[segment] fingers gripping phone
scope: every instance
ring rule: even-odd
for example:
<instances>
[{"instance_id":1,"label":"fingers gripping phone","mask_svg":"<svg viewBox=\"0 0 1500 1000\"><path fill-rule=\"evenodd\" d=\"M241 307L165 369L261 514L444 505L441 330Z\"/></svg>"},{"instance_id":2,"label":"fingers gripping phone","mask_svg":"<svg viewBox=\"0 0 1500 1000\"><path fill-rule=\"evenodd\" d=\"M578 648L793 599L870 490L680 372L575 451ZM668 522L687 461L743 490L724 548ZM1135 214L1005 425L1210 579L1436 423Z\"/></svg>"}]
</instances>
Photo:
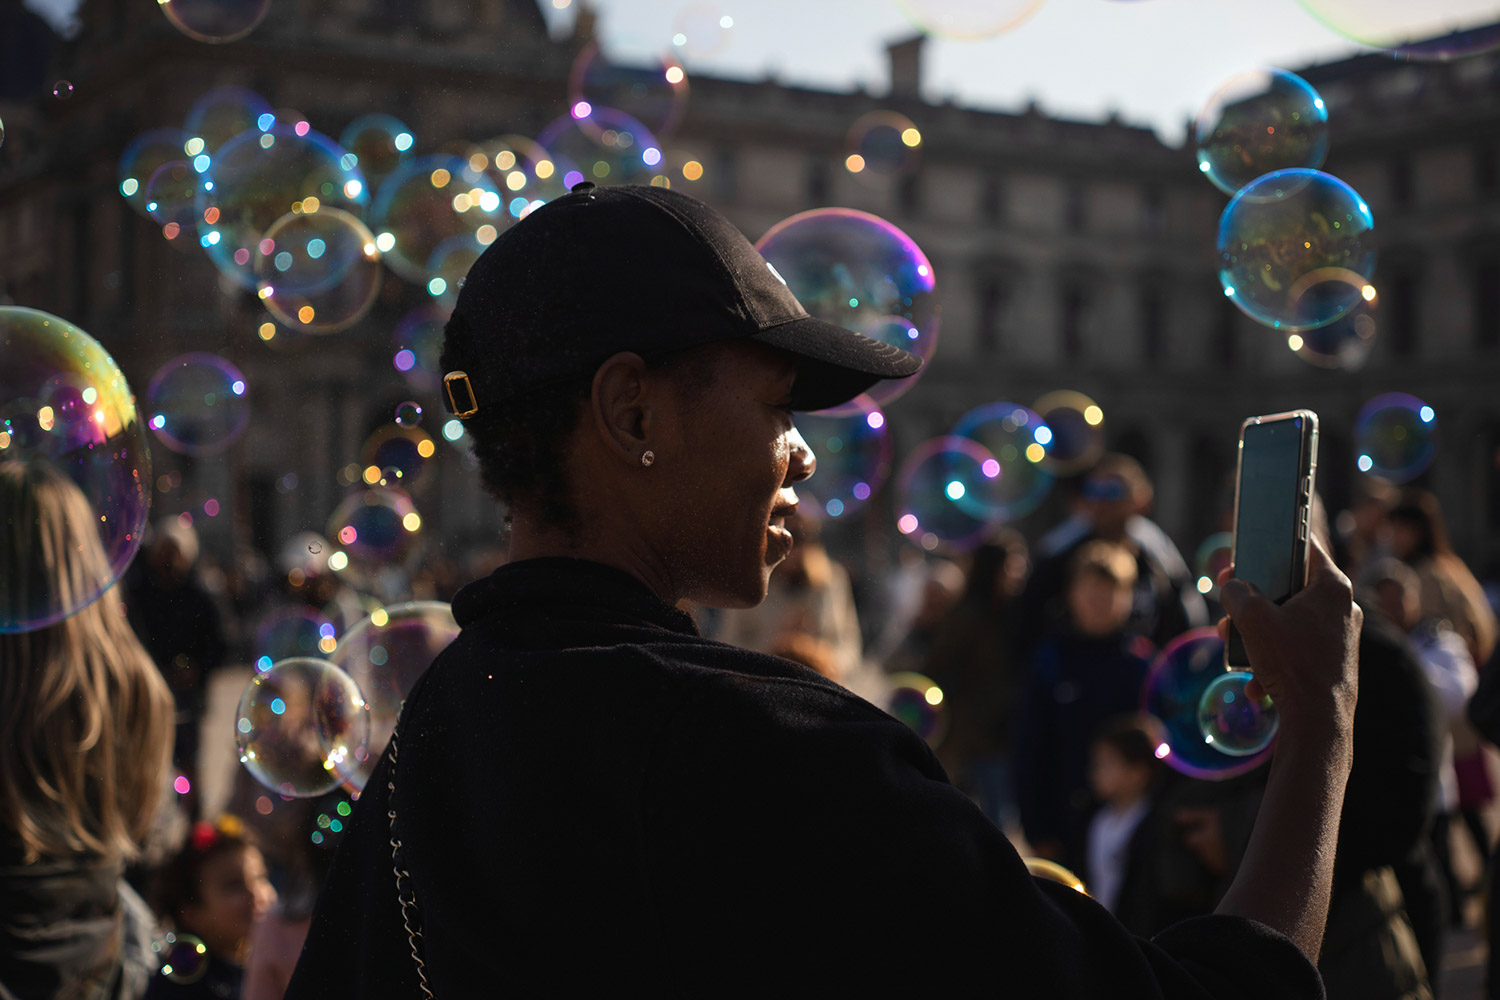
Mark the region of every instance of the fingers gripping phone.
<instances>
[{"instance_id":1,"label":"fingers gripping phone","mask_svg":"<svg viewBox=\"0 0 1500 1000\"><path fill-rule=\"evenodd\" d=\"M1239 441L1232 558L1235 577L1251 584L1278 605L1306 586L1309 545L1309 517L1315 485L1318 439L1318 416L1308 409L1289 412L1248 418L1243 424ZM1225 655L1228 668L1249 670L1250 664L1241 636L1231 620Z\"/></svg>"}]
</instances>

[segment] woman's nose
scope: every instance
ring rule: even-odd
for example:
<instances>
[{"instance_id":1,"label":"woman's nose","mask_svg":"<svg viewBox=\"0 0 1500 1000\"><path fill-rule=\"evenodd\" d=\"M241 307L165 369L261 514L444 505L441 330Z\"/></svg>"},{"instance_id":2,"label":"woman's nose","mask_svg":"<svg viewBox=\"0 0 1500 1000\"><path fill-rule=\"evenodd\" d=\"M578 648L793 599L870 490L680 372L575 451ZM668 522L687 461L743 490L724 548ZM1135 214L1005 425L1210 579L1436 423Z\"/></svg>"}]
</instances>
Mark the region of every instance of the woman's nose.
<instances>
[{"instance_id":1,"label":"woman's nose","mask_svg":"<svg viewBox=\"0 0 1500 1000\"><path fill-rule=\"evenodd\" d=\"M816 457L811 448L794 427L788 432L788 443L790 454L787 476L784 485L789 485L806 480L813 475L816 468Z\"/></svg>"}]
</instances>

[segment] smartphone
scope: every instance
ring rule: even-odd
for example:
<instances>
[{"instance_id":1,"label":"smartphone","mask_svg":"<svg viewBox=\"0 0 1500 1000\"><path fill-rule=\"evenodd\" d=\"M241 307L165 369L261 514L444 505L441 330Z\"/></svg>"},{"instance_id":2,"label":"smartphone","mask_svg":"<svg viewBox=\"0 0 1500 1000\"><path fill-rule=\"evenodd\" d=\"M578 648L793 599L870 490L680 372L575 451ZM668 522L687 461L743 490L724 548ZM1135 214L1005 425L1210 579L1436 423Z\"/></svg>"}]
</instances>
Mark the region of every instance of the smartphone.
<instances>
[{"instance_id":1,"label":"smartphone","mask_svg":"<svg viewBox=\"0 0 1500 1000\"><path fill-rule=\"evenodd\" d=\"M1306 585L1309 545L1309 517L1315 485L1318 442L1318 416L1308 409L1253 417L1243 423L1239 440L1232 557L1235 576L1255 586L1261 593L1279 605ZM1249 660L1240 635L1231 621L1225 652L1226 665L1232 669L1249 669Z\"/></svg>"}]
</instances>

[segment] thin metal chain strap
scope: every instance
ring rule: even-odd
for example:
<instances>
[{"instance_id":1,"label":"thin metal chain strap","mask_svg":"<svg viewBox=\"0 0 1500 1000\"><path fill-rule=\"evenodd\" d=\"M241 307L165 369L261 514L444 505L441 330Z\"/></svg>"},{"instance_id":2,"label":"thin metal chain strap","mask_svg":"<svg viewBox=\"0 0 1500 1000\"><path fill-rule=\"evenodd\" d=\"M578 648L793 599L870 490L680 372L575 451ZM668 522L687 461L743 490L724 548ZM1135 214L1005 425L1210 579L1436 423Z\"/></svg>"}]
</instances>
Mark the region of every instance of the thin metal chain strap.
<instances>
[{"instance_id":1,"label":"thin metal chain strap","mask_svg":"<svg viewBox=\"0 0 1500 1000\"><path fill-rule=\"evenodd\" d=\"M393 868L404 927L408 935L412 957L419 977L419 986L424 996L430 1000L436 1000L427 980L424 963L421 953L421 920L414 891L410 887L410 874L405 870L399 857L402 843L395 833L396 814L393 805L398 748L398 733L393 731L389 746L391 760L388 772L388 818L390 822Z\"/></svg>"}]
</instances>

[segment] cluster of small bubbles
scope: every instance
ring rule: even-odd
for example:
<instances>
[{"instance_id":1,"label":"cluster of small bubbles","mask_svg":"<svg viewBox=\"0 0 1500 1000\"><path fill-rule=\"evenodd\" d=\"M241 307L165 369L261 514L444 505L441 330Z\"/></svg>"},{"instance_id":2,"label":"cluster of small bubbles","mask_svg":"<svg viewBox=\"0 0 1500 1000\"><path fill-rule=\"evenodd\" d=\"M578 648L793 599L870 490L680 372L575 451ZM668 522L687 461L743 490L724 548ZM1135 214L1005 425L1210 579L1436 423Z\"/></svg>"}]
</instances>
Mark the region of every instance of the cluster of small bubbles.
<instances>
[{"instance_id":1,"label":"cluster of small bubbles","mask_svg":"<svg viewBox=\"0 0 1500 1000\"><path fill-rule=\"evenodd\" d=\"M394 422L403 427L411 428L418 426L421 422L423 414L423 407L418 403L411 400L400 402L396 408L394 414Z\"/></svg>"},{"instance_id":2,"label":"cluster of small bubbles","mask_svg":"<svg viewBox=\"0 0 1500 1000\"><path fill-rule=\"evenodd\" d=\"M1309 280L1305 294L1325 299L1345 297L1352 293L1358 296L1355 307L1327 325L1287 334L1288 347L1307 363L1322 368L1352 371L1362 368L1373 350L1377 328L1378 293L1374 285L1357 273L1339 268L1330 268L1315 281ZM1343 285L1330 292L1324 284Z\"/></svg>"},{"instance_id":3,"label":"cluster of small bubbles","mask_svg":"<svg viewBox=\"0 0 1500 1000\"><path fill-rule=\"evenodd\" d=\"M1500 32L1494 0L1446 0L1442 3L1427 4L1384 2L1372 3L1367 0L1300 0L1303 6L1326 26L1352 40L1372 47L1389 51L1396 58L1407 61L1441 62L1464 58L1500 49Z\"/></svg>"},{"instance_id":4,"label":"cluster of small bubbles","mask_svg":"<svg viewBox=\"0 0 1500 1000\"><path fill-rule=\"evenodd\" d=\"M436 454L436 446L431 437L418 426L397 424L379 426L363 443L360 453L363 481L372 486L386 480L385 485L398 486L409 493L422 481L430 460Z\"/></svg>"},{"instance_id":5,"label":"cluster of small bubbles","mask_svg":"<svg viewBox=\"0 0 1500 1000\"><path fill-rule=\"evenodd\" d=\"M411 158L415 140L413 132L400 120L386 114L367 114L354 119L340 135L339 144L353 159L346 164L350 167L358 166L370 184L376 185Z\"/></svg>"},{"instance_id":6,"label":"cluster of small bubbles","mask_svg":"<svg viewBox=\"0 0 1500 1000\"><path fill-rule=\"evenodd\" d=\"M1143 686L1142 708L1159 721L1165 729L1166 753L1158 752L1158 757L1179 773L1193 778L1220 780L1250 772L1270 757L1270 747L1245 755L1226 754L1222 747L1207 740L1200 724L1200 712L1205 695L1219 678L1225 677L1224 644L1215 628L1201 628L1186 633L1169 643L1154 660Z\"/></svg>"},{"instance_id":7,"label":"cluster of small bubbles","mask_svg":"<svg viewBox=\"0 0 1500 1000\"><path fill-rule=\"evenodd\" d=\"M260 95L243 87L225 86L208 91L193 104L184 120L184 129L193 141L184 150L190 155L212 157L230 140L252 129L263 131L272 128L276 120L271 105Z\"/></svg>"},{"instance_id":8,"label":"cluster of small bubbles","mask_svg":"<svg viewBox=\"0 0 1500 1000\"><path fill-rule=\"evenodd\" d=\"M304 605L287 605L270 611L262 617L256 626L252 650L256 667L263 671L275 663L291 658L327 658L335 648L337 632L333 623L318 609ZM305 572L295 569L292 576L301 578L297 585L308 578Z\"/></svg>"},{"instance_id":9,"label":"cluster of small bubbles","mask_svg":"<svg viewBox=\"0 0 1500 1000\"><path fill-rule=\"evenodd\" d=\"M456 302L464 278L487 246L478 234L463 233L446 239L436 247L427 262L427 275L426 290L441 309L451 311ZM495 236L495 228L490 226L487 234L492 242Z\"/></svg>"},{"instance_id":10,"label":"cluster of small bubbles","mask_svg":"<svg viewBox=\"0 0 1500 1000\"><path fill-rule=\"evenodd\" d=\"M1277 171L1256 179L1234 196L1221 217L1217 241L1220 263L1220 280L1225 294L1248 316L1269 327L1294 332L1316 328L1339 320L1363 301L1363 285L1329 278L1331 271L1368 279L1375 266L1374 219L1366 202L1345 182L1318 170L1297 168Z\"/></svg>"},{"instance_id":11,"label":"cluster of small bubbles","mask_svg":"<svg viewBox=\"0 0 1500 1000\"><path fill-rule=\"evenodd\" d=\"M1015 28L1030 17L1042 6L1043 0L897 0L897 5L913 24L927 35L950 39L971 40L992 37Z\"/></svg>"},{"instance_id":12,"label":"cluster of small bubbles","mask_svg":"<svg viewBox=\"0 0 1500 1000\"><path fill-rule=\"evenodd\" d=\"M924 675L909 672L893 674L889 679L890 689L887 699L887 712L908 726L932 747L938 746L946 733L947 719L944 691L933 681Z\"/></svg>"},{"instance_id":13,"label":"cluster of small bubbles","mask_svg":"<svg viewBox=\"0 0 1500 1000\"><path fill-rule=\"evenodd\" d=\"M340 209L320 206L313 209L289 212L271 224L256 246L255 269L259 297L269 312L288 328L303 333L329 333L346 329L368 314L381 286L384 275L374 236L358 217Z\"/></svg>"},{"instance_id":14,"label":"cluster of small bubbles","mask_svg":"<svg viewBox=\"0 0 1500 1000\"><path fill-rule=\"evenodd\" d=\"M502 219L503 197L483 169L475 171L467 158L446 153L418 157L399 166L382 182L370 211L378 247L391 269L406 280L425 286L428 280L427 265L437 247L446 240L464 234L474 235L484 226L496 227Z\"/></svg>"},{"instance_id":15,"label":"cluster of small bubbles","mask_svg":"<svg viewBox=\"0 0 1500 1000\"><path fill-rule=\"evenodd\" d=\"M971 439L956 436L933 439L918 446L906 458L897 474L896 525L899 533L925 551L965 552L981 543L994 526L995 520L984 505L976 505L967 499L970 494L988 491L1001 474L999 464L991 453Z\"/></svg>"},{"instance_id":16,"label":"cluster of small bubbles","mask_svg":"<svg viewBox=\"0 0 1500 1000\"><path fill-rule=\"evenodd\" d=\"M335 843L337 836L345 831L347 819L353 811L349 801L340 798L335 802L326 804L326 808L318 813L314 821L315 828L310 835L312 842L321 846L330 847Z\"/></svg>"},{"instance_id":17,"label":"cluster of small bubbles","mask_svg":"<svg viewBox=\"0 0 1500 1000\"><path fill-rule=\"evenodd\" d=\"M331 555L327 564L333 569L347 573L358 581L367 583L374 580L383 567L405 567L420 551L422 519L404 492L386 487L375 486L356 491L339 504L330 518L326 534L339 545L338 559ZM385 477L384 470L376 469L376 482Z\"/></svg>"},{"instance_id":18,"label":"cluster of small bubbles","mask_svg":"<svg viewBox=\"0 0 1500 1000\"><path fill-rule=\"evenodd\" d=\"M1211 600L1217 600L1219 592L1218 580L1220 573L1232 565L1233 547L1233 535L1229 532L1217 532L1208 536L1199 546L1195 553L1196 589Z\"/></svg>"},{"instance_id":19,"label":"cluster of small bubbles","mask_svg":"<svg viewBox=\"0 0 1500 1000\"><path fill-rule=\"evenodd\" d=\"M816 456L817 466L814 476L796 488L804 504L810 502L830 518L850 517L859 511L889 476L893 450L893 442L885 415L869 396L861 395L851 402L856 412L845 415L823 413L798 413L795 419L796 426Z\"/></svg>"},{"instance_id":20,"label":"cluster of small bubbles","mask_svg":"<svg viewBox=\"0 0 1500 1000\"><path fill-rule=\"evenodd\" d=\"M1292 73L1273 69L1240 74L1218 89L1195 119L1194 132L1199 170L1224 193L1232 195L1263 174L1290 168L1321 168L1328 150L1327 110L1323 99L1306 81Z\"/></svg>"},{"instance_id":21,"label":"cluster of small bubbles","mask_svg":"<svg viewBox=\"0 0 1500 1000\"><path fill-rule=\"evenodd\" d=\"M269 10L270 0L158 0L159 7L169 22L186 36L198 41L213 44L233 42L246 36L260 24Z\"/></svg>"},{"instance_id":22,"label":"cluster of small bubbles","mask_svg":"<svg viewBox=\"0 0 1500 1000\"><path fill-rule=\"evenodd\" d=\"M148 425L160 441L173 451L199 457L221 453L233 443L245 429L249 416L248 390L244 376L233 364L218 355L196 352L169 360L154 375L146 391Z\"/></svg>"},{"instance_id":23,"label":"cluster of small bubbles","mask_svg":"<svg viewBox=\"0 0 1500 1000\"><path fill-rule=\"evenodd\" d=\"M939 325L939 309L933 268L922 250L905 232L879 217L852 209L828 208L799 213L774 225L755 245L775 275L784 282L813 317L854 331L929 360L936 349ZM869 390L870 397L883 407L912 388L915 378L882 380Z\"/></svg>"},{"instance_id":24,"label":"cluster of small bubbles","mask_svg":"<svg viewBox=\"0 0 1500 1000\"><path fill-rule=\"evenodd\" d=\"M284 796L303 798L325 794L341 785L357 769L361 756L369 757L370 713L358 685L347 673L326 659L299 657L278 662L254 675L239 702L234 732L242 764L264 786Z\"/></svg>"},{"instance_id":25,"label":"cluster of small bubbles","mask_svg":"<svg viewBox=\"0 0 1500 1000\"><path fill-rule=\"evenodd\" d=\"M357 167L345 168L340 149L328 138L313 130L302 136L284 125L274 124L267 131L249 130L225 143L207 167L198 207L203 216L200 242L220 271L246 289L257 286L257 254L261 241L278 221L290 215L315 215L338 209L357 218L370 198L365 181ZM361 242L359 258L376 255ZM375 247L373 236L367 243Z\"/></svg>"},{"instance_id":26,"label":"cluster of small bubbles","mask_svg":"<svg viewBox=\"0 0 1500 1000\"><path fill-rule=\"evenodd\" d=\"M54 97L60 100L66 100L72 96L75 90L74 85L67 80L62 79L55 82L52 88L52 93Z\"/></svg>"},{"instance_id":27,"label":"cluster of small bubbles","mask_svg":"<svg viewBox=\"0 0 1500 1000\"><path fill-rule=\"evenodd\" d=\"M568 113L555 119L538 134L537 141L551 155L563 177L563 186L570 188L587 180L599 186L625 184L662 186L660 182L667 179L667 167L661 144L645 125L620 110L577 102Z\"/></svg>"},{"instance_id":28,"label":"cluster of small bubbles","mask_svg":"<svg viewBox=\"0 0 1500 1000\"><path fill-rule=\"evenodd\" d=\"M152 481L146 432L129 385L112 357L88 334L65 320L38 310L4 305L0 313L0 468L33 481L77 545L68 559L69 583L65 588L20 586L0 579L0 632L27 632L60 621L94 601L118 579L137 552L149 512ZM51 545L37 533L13 531L16 565L39 565L56 557L31 548Z\"/></svg>"},{"instance_id":29,"label":"cluster of small bubbles","mask_svg":"<svg viewBox=\"0 0 1500 1000\"><path fill-rule=\"evenodd\" d=\"M159 972L173 982L183 985L195 983L206 975L210 964L208 949L202 940L190 933L168 932L161 938L152 941L152 947L160 964Z\"/></svg>"},{"instance_id":30,"label":"cluster of small bubbles","mask_svg":"<svg viewBox=\"0 0 1500 1000\"><path fill-rule=\"evenodd\" d=\"M1038 399L1032 408L1050 430L1051 439L1045 447L1044 467L1056 477L1081 473L1092 467L1104 451L1104 416L1102 408L1091 398L1080 392L1069 390L1059 390L1045 395Z\"/></svg>"},{"instance_id":31,"label":"cluster of small bubbles","mask_svg":"<svg viewBox=\"0 0 1500 1000\"><path fill-rule=\"evenodd\" d=\"M185 150L190 138L186 132L178 128L165 127L152 129L139 135L128 144L122 154L118 166L119 192L136 212L149 217L146 207L146 188L150 179L160 167L175 161L192 162Z\"/></svg>"},{"instance_id":32,"label":"cluster of small bubbles","mask_svg":"<svg viewBox=\"0 0 1500 1000\"><path fill-rule=\"evenodd\" d=\"M675 50L690 59L700 59L717 55L729 45L732 39L731 32L735 25L734 18L715 3L694 3L683 8L674 19L671 40Z\"/></svg>"},{"instance_id":33,"label":"cluster of small bubbles","mask_svg":"<svg viewBox=\"0 0 1500 1000\"><path fill-rule=\"evenodd\" d=\"M551 154L534 140L519 135L502 135L486 141L479 148L485 170L502 197L502 210L498 213L494 225L501 229L524 217L536 208L567 193L563 182L565 170L559 169Z\"/></svg>"},{"instance_id":34,"label":"cluster of small bubbles","mask_svg":"<svg viewBox=\"0 0 1500 1000\"><path fill-rule=\"evenodd\" d=\"M848 171L856 174L867 173L889 176L906 174L914 171L920 162L921 133L908 117L893 111L874 111L863 115L850 127L845 140L845 166Z\"/></svg>"},{"instance_id":35,"label":"cluster of small bubbles","mask_svg":"<svg viewBox=\"0 0 1500 1000\"><path fill-rule=\"evenodd\" d=\"M1368 401L1357 414L1355 432L1356 463L1359 470L1373 478L1396 484L1408 482L1420 475L1432 464L1436 454L1436 413L1432 407L1413 395L1398 392L1380 395Z\"/></svg>"},{"instance_id":36,"label":"cluster of small bubbles","mask_svg":"<svg viewBox=\"0 0 1500 1000\"><path fill-rule=\"evenodd\" d=\"M1246 689L1254 675L1247 670L1234 670L1220 675L1212 681L1202 695L1198 711L1198 726L1204 742L1233 757L1249 757L1268 749L1274 740L1279 727L1279 716L1268 696L1252 698Z\"/></svg>"},{"instance_id":37,"label":"cluster of small bubbles","mask_svg":"<svg viewBox=\"0 0 1500 1000\"><path fill-rule=\"evenodd\" d=\"M998 522L1013 521L1035 511L1050 491L1055 479L1045 460L1055 437L1051 428L1035 411L1015 403L1001 401L976 407L960 417L951 432L955 436L971 439L983 447L995 463L996 475L988 475L992 468L985 466L983 481L958 501L979 516Z\"/></svg>"},{"instance_id":38,"label":"cluster of small bubbles","mask_svg":"<svg viewBox=\"0 0 1500 1000\"><path fill-rule=\"evenodd\" d=\"M418 678L460 632L448 605L440 602L412 602L382 608L352 627L337 645L332 660L355 679L369 702L371 717L371 750L346 779L346 788L355 792L361 791L394 729L402 702Z\"/></svg>"},{"instance_id":39,"label":"cluster of small bubbles","mask_svg":"<svg viewBox=\"0 0 1500 1000\"><path fill-rule=\"evenodd\" d=\"M162 227L163 234L168 240L180 241L178 245L196 245L199 218L197 202L202 186L201 176L188 161L179 159L162 164L149 176L143 189L144 207L148 216Z\"/></svg>"},{"instance_id":40,"label":"cluster of small bubbles","mask_svg":"<svg viewBox=\"0 0 1500 1000\"><path fill-rule=\"evenodd\" d=\"M432 394L440 390L442 373L438 371L447 314L435 305L425 305L406 313L397 323L394 330L392 364L395 369L413 389L420 393Z\"/></svg>"},{"instance_id":41,"label":"cluster of small bubbles","mask_svg":"<svg viewBox=\"0 0 1500 1000\"><path fill-rule=\"evenodd\" d=\"M682 115L688 94L687 76L681 64L669 54L647 61L642 65L628 65L611 60L594 41L580 51L573 64L569 84L569 107L575 107L583 103L595 108L615 108L638 121L657 137L665 137L673 132ZM598 125L591 118L584 118L585 127Z\"/></svg>"}]
</instances>

